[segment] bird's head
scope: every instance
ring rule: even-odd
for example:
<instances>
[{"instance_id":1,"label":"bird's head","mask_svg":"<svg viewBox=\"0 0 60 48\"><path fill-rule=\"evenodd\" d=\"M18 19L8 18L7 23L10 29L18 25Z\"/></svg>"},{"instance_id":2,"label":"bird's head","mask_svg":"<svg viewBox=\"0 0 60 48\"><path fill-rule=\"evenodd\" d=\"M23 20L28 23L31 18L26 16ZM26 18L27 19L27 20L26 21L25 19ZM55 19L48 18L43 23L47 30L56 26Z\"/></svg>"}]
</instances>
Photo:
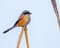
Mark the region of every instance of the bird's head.
<instances>
[{"instance_id":1,"label":"bird's head","mask_svg":"<svg viewBox=\"0 0 60 48\"><path fill-rule=\"evenodd\" d=\"M31 13L27 10L25 10L21 13L24 15L31 15L33 13Z\"/></svg>"}]
</instances>

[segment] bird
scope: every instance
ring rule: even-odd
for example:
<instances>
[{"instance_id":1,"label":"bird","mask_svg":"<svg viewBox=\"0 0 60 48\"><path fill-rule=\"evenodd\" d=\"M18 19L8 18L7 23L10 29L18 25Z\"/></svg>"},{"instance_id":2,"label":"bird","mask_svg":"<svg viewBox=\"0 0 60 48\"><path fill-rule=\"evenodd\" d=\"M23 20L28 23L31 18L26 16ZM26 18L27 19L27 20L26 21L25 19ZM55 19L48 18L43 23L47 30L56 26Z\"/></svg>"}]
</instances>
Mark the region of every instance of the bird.
<instances>
[{"instance_id":1,"label":"bird","mask_svg":"<svg viewBox=\"0 0 60 48\"><path fill-rule=\"evenodd\" d=\"M12 29L16 27L23 27L28 25L31 20L30 14L31 16L32 13L30 11L26 10L24 10L21 14L18 19L12 27L4 31L3 33L6 33Z\"/></svg>"}]
</instances>

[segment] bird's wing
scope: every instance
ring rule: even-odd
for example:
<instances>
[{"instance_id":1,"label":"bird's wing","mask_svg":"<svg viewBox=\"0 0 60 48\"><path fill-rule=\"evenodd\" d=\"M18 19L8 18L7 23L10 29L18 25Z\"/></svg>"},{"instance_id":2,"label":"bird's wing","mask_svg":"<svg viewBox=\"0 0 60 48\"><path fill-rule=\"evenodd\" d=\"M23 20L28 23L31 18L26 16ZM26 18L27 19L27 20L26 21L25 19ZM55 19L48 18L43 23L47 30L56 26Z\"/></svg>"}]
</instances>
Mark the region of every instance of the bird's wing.
<instances>
[{"instance_id":1,"label":"bird's wing","mask_svg":"<svg viewBox=\"0 0 60 48\"><path fill-rule=\"evenodd\" d=\"M20 16L14 25L15 27L18 23L19 22L22 20L23 16Z\"/></svg>"}]
</instances>

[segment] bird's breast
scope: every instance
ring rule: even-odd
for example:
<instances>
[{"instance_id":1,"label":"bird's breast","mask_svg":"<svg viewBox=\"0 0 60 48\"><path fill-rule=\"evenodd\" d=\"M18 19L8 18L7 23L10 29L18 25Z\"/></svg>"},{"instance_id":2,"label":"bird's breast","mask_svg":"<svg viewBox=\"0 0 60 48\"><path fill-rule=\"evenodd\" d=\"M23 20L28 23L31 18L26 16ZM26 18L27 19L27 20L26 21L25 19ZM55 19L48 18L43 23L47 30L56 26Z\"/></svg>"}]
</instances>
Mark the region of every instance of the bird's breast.
<instances>
[{"instance_id":1,"label":"bird's breast","mask_svg":"<svg viewBox=\"0 0 60 48\"><path fill-rule=\"evenodd\" d=\"M24 16L23 17L18 23L17 26L26 26L30 21L30 16L26 15Z\"/></svg>"}]
</instances>

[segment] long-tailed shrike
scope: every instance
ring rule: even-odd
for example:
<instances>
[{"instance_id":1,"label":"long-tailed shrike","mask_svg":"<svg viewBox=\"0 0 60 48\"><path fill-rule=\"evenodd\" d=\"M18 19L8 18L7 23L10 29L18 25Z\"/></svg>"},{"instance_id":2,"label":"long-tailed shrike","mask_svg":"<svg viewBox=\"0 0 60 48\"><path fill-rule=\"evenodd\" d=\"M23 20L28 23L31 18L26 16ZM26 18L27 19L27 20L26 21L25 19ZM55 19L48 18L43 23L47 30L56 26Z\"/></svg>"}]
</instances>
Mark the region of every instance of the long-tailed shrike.
<instances>
[{"instance_id":1,"label":"long-tailed shrike","mask_svg":"<svg viewBox=\"0 0 60 48\"><path fill-rule=\"evenodd\" d=\"M20 27L18 26L22 27L27 26L29 23L31 19L30 18L31 13L27 10L24 10L19 17L15 24L10 28L3 32L4 33L6 33L15 27Z\"/></svg>"}]
</instances>

